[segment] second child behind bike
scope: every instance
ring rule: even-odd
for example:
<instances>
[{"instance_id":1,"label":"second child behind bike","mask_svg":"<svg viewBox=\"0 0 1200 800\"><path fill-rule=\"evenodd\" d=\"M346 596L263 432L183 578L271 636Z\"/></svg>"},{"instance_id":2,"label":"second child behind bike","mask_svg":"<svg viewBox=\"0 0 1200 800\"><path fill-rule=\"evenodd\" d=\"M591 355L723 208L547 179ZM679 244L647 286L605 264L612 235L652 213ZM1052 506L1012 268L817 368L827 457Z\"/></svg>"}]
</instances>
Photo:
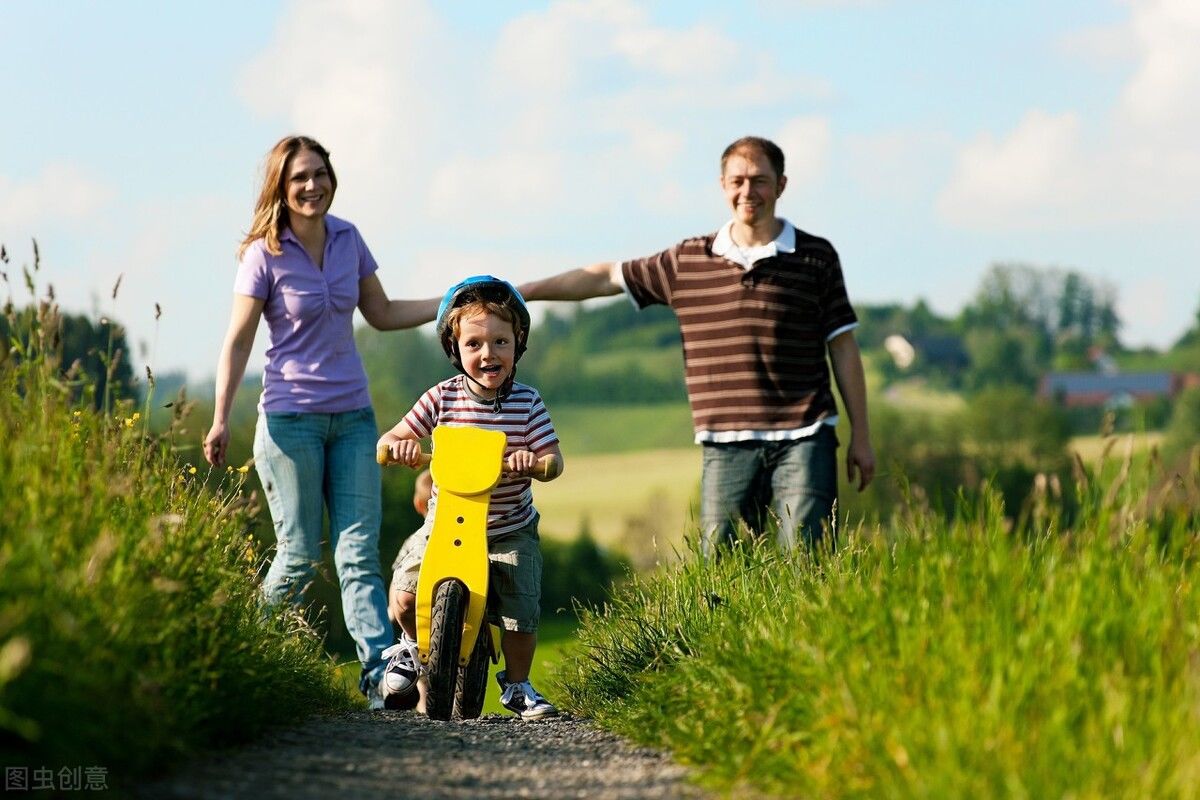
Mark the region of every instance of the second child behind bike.
<instances>
[{"instance_id":1,"label":"second child behind bike","mask_svg":"<svg viewBox=\"0 0 1200 800\"><path fill-rule=\"evenodd\" d=\"M489 609L489 621L501 627L505 670L496 675L502 689L501 704L525 721L557 715L557 708L534 689L529 679L540 613L542 559L537 528L539 516L532 503L531 478L541 456L556 455L559 472L536 478L549 481L561 473L562 456L550 416L537 390L514 380L516 364L526 348L531 319L523 299L509 283L491 276L473 276L449 288L437 313L437 332L449 359L461 373L430 388L397 425L381 437L377 446L388 448L392 460L415 467L420 455L419 440L430 435L436 426L471 426L502 431L507 436L503 476L492 492L488 515L488 550L494 607ZM422 559L432 528L438 488L434 486L424 526L413 535L413 545L404 547L393 566L392 605L397 611L404 637L388 651L389 660L382 688L386 706L402 709L416 704L418 661L416 642L416 585Z\"/></svg>"}]
</instances>

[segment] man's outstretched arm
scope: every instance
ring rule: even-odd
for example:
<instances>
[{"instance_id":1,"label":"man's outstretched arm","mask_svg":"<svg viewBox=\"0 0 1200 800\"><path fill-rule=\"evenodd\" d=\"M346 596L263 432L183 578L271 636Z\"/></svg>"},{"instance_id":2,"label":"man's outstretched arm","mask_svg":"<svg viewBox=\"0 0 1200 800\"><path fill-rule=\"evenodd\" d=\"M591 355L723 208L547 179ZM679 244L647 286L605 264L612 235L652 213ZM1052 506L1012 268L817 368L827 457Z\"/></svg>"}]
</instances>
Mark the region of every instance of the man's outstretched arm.
<instances>
[{"instance_id":1,"label":"man's outstretched arm","mask_svg":"<svg viewBox=\"0 0 1200 800\"><path fill-rule=\"evenodd\" d=\"M623 287L613 279L614 263L604 262L565 272L551 277L522 284L517 288L527 301L544 300L574 301L597 297L619 294Z\"/></svg>"},{"instance_id":2,"label":"man's outstretched arm","mask_svg":"<svg viewBox=\"0 0 1200 800\"><path fill-rule=\"evenodd\" d=\"M866 384L860 351L852 332L847 331L837 336L828 343L835 379L851 425L851 440L847 449L847 479L853 484L857 476L859 492L863 490L873 479L876 467L873 449L870 443L870 433L867 409Z\"/></svg>"}]
</instances>

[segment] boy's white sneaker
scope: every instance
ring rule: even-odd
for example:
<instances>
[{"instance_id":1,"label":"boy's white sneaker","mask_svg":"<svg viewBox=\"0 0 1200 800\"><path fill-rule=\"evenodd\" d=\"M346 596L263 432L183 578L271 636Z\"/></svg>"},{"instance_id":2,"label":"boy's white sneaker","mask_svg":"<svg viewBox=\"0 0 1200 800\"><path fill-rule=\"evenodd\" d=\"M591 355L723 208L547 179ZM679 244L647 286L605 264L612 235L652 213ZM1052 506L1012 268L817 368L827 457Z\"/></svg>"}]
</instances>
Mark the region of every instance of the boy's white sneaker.
<instances>
[{"instance_id":1,"label":"boy's white sneaker","mask_svg":"<svg viewBox=\"0 0 1200 800\"><path fill-rule=\"evenodd\" d=\"M536 690L528 680L515 683L507 683L505 671L497 672L496 678L502 689L501 704L523 720L536 720L559 715L558 709Z\"/></svg>"},{"instance_id":2,"label":"boy's white sneaker","mask_svg":"<svg viewBox=\"0 0 1200 800\"><path fill-rule=\"evenodd\" d=\"M388 659L380 686L385 708L393 710L411 710L417 705L419 694L417 688L418 666L418 651L416 642L403 636L399 642L384 650L382 656Z\"/></svg>"}]
</instances>

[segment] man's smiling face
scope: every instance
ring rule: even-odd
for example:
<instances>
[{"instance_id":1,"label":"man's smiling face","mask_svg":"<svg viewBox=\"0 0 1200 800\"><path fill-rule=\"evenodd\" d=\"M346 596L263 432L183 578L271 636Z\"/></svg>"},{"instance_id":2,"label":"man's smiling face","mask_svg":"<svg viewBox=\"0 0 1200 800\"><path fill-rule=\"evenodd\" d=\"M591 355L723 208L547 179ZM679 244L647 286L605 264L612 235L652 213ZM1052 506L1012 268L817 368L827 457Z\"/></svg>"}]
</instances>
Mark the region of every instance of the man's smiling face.
<instances>
[{"instance_id":1,"label":"man's smiling face","mask_svg":"<svg viewBox=\"0 0 1200 800\"><path fill-rule=\"evenodd\" d=\"M721 185L733 213L733 217L736 222L753 227L762 223L774 221L776 202L783 190L787 179L777 175L766 156L756 149L745 149L732 154L726 161L721 179Z\"/></svg>"}]
</instances>

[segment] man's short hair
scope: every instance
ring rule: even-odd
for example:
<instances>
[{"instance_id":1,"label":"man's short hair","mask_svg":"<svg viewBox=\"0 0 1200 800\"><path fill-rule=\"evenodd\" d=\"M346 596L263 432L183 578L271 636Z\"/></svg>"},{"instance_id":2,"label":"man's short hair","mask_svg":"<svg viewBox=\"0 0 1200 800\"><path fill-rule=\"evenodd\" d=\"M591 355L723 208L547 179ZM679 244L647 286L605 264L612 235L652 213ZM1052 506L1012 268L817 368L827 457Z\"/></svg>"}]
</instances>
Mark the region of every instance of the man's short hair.
<instances>
[{"instance_id":1,"label":"man's short hair","mask_svg":"<svg viewBox=\"0 0 1200 800\"><path fill-rule=\"evenodd\" d=\"M754 136L745 136L731 143L723 152L720 163L722 176L723 176L727 160L732 156L748 151L752 151L760 153L768 159L778 178L784 176L785 161L783 151L773 142L765 138Z\"/></svg>"}]
</instances>

